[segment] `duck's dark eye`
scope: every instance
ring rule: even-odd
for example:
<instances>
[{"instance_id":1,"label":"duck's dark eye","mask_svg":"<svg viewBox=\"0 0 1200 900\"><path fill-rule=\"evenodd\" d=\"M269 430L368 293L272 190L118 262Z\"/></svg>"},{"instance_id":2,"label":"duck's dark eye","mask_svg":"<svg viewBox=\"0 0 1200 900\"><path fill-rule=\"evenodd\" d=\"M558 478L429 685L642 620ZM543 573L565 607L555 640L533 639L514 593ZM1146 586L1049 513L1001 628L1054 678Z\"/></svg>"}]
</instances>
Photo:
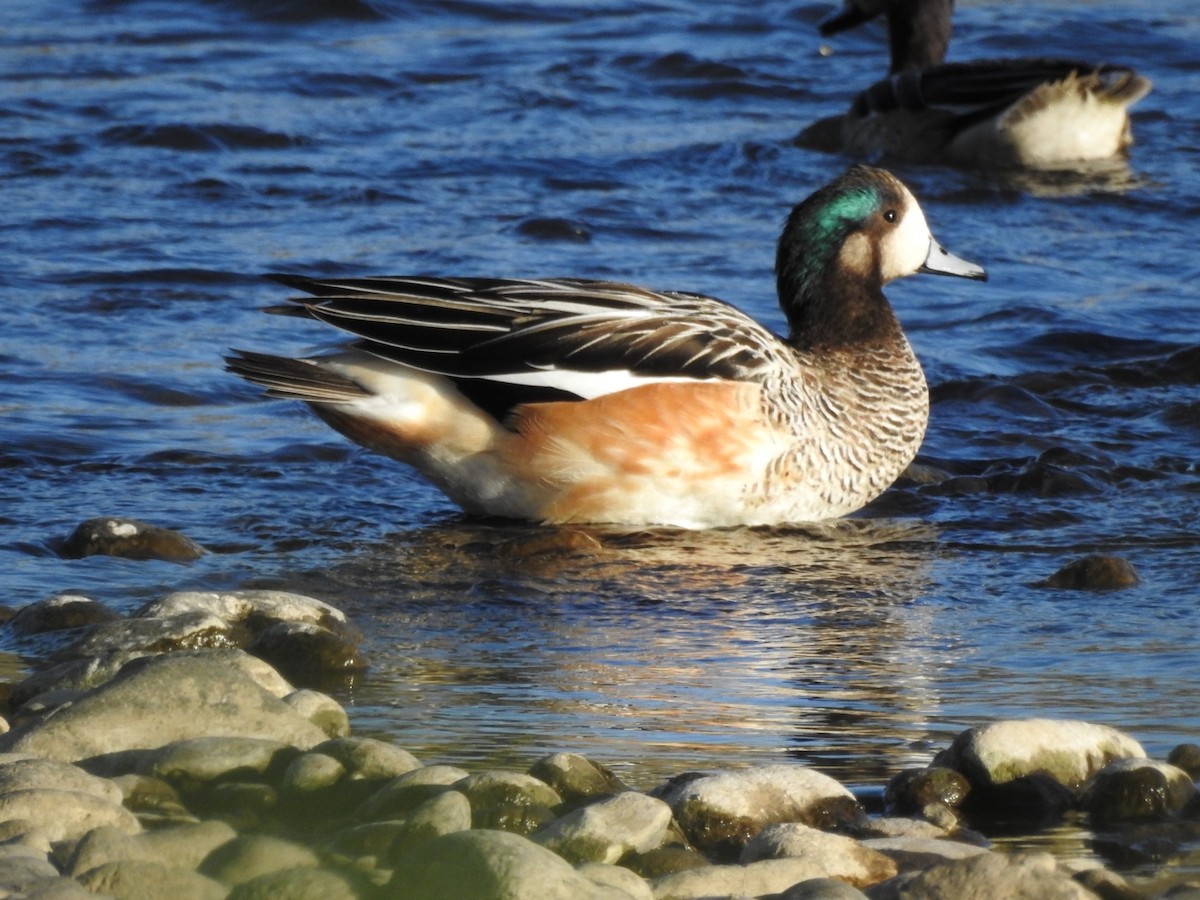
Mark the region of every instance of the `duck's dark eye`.
<instances>
[{"instance_id":1,"label":"duck's dark eye","mask_svg":"<svg viewBox=\"0 0 1200 900\"><path fill-rule=\"evenodd\" d=\"M883 218L889 223L895 223L898 218L897 211L889 209L883 214Z\"/></svg>"}]
</instances>

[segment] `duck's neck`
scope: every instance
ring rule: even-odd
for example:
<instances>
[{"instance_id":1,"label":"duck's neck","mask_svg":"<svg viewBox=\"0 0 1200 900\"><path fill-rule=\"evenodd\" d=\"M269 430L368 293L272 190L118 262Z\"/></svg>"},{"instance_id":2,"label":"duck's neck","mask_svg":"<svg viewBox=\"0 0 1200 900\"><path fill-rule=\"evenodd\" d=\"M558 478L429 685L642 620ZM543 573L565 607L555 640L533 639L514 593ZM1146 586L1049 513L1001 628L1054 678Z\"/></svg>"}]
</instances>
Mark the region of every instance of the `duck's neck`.
<instances>
[{"instance_id":1,"label":"duck's neck","mask_svg":"<svg viewBox=\"0 0 1200 900\"><path fill-rule=\"evenodd\" d=\"M801 351L822 351L870 347L876 349L890 345L903 338L902 329L882 291L882 284L877 272L849 271L839 264L839 258L822 260L822 254L813 253L777 261L777 290L789 327L788 343Z\"/></svg>"},{"instance_id":2,"label":"duck's neck","mask_svg":"<svg viewBox=\"0 0 1200 900\"><path fill-rule=\"evenodd\" d=\"M953 0L893 0L887 7L888 28L891 57L891 73L895 73L937 65L944 62L952 32Z\"/></svg>"}]
</instances>

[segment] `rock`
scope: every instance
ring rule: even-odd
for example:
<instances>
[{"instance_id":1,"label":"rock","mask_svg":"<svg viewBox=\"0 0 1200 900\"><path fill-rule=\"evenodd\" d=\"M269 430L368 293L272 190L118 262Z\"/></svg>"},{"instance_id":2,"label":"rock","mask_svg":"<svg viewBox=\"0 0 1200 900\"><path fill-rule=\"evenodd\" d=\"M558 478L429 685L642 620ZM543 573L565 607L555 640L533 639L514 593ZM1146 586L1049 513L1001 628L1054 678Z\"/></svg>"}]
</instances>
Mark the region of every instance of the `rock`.
<instances>
[{"instance_id":1,"label":"rock","mask_svg":"<svg viewBox=\"0 0 1200 900\"><path fill-rule=\"evenodd\" d=\"M242 835L216 848L199 866L199 872L231 887L249 881L265 874L296 868L315 868L320 864L316 854L306 847L284 839L265 835Z\"/></svg>"},{"instance_id":2,"label":"rock","mask_svg":"<svg viewBox=\"0 0 1200 900\"><path fill-rule=\"evenodd\" d=\"M49 840L56 842L77 839L95 827L110 825L131 834L140 831L140 826L133 814L120 805L91 793L45 788L33 788L0 793L0 822L11 819L24 819L45 833Z\"/></svg>"},{"instance_id":3,"label":"rock","mask_svg":"<svg viewBox=\"0 0 1200 900\"><path fill-rule=\"evenodd\" d=\"M7 622L7 627L13 634L23 636L76 628L120 619L121 615L89 597L74 594L59 594L21 608Z\"/></svg>"},{"instance_id":4,"label":"rock","mask_svg":"<svg viewBox=\"0 0 1200 900\"><path fill-rule=\"evenodd\" d=\"M331 738L335 738L348 736L351 730L348 716L343 707L329 695L312 690L302 689L293 692L284 697L284 702L323 731Z\"/></svg>"},{"instance_id":5,"label":"rock","mask_svg":"<svg viewBox=\"0 0 1200 900\"><path fill-rule=\"evenodd\" d=\"M919 819L901 817L885 816L867 820L860 829L854 829L854 836L859 838L912 837L935 839L949 837L947 830L931 822Z\"/></svg>"},{"instance_id":6,"label":"rock","mask_svg":"<svg viewBox=\"0 0 1200 900\"><path fill-rule=\"evenodd\" d=\"M465 794L470 802L474 828L497 829L525 835L533 833L556 818L552 808L559 807L562 801L558 794L541 780L525 774L506 772L496 770L473 774L455 783L454 788Z\"/></svg>"},{"instance_id":7,"label":"rock","mask_svg":"<svg viewBox=\"0 0 1200 900\"><path fill-rule=\"evenodd\" d=\"M667 786L661 796L671 807L682 829L698 848L725 858L734 858L749 839L768 825L783 822L799 822L820 828L852 821L861 816L861 810L852 794L835 780L804 766L778 765L765 766L701 777Z\"/></svg>"},{"instance_id":8,"label":"rock","mask_svg":"<svg viewBox=\"0 0 1200 900\"><path fill-rule=\"evenodd\" d=\"M54 661L100 657L138 652L146 655L207 648L235 648L245 643L246 634L237 632L225 621L213 616L197 612L161 619L123 619L93 626L85 635L55 654Z\"/></svg>"},{"instance_id":9,"label":"rock","mask_svg":"<svg viewBox=\"0 0 1200 900\"><path fill-rule=\"evenodd\" d=\"M0 795L13 791L32 789L46 789L72 791L89 794L113 804L120 805L124 799L121 789L110 780L96 777L73 765L53 760L34 758L0 762Z\"/></svg>"},{"instance_id":10,"label":"rock","mask_svg":"<svg viewBox=\"0 0 1200 900\"><path fill-rule=\"evenodd\" d=\"M181 533L133 519L114 517L99 517L82 522L63 543L61 553L65 558L74 559L97 555L104 555L137 560L162 560L174 562L190 562L200 558L208 551Z\"/></svg>"},{"instance_id":11,"label":"rock","mask_svg":"<svg viewBox=\"0 0 1200 900\"><path fill-rule=\"evenodd\" d=\"M190 796L189 803L200 817L223 820L240 831L279 827L280 823L274 820L279 801L278 791L270 785L252 782L225 782L212 785Z\"/></svg>"},{"instance_id":12,"label":"rock","mask_svg":"<svg viewBox=\"0 0 1200 900\"><path fill-rule=\"evenodd\" d=\"M1079 884L1068 874L1058 869L1053 857L1046 853L1020 853L1012 855L988 852L967 858L937 865L918 873L899 876L871 889L867 894L873 900L992 900L1096 900L1096 896Z\"/></svg>"},{"instance_id":13,"label":"rock","mask_svg":"<svg viewBox=\"0 0 1200 900\"><path fill-rule=\"evenodd\" d=\"M337 759L322 753L310 752L299 756L292 761L284 772L280 784L281 791L285 794L306 794L331 788L348 775L347 770Z\"/></svg>"},{"instance_id":14,"label":"rock","mask_svg":"<svg viewBox=\"0 0 1200 900\"><path fill-rule=\"evenodd\" d=\"M1185 743L1174 748L1167 757L1167 762L1185 771L1195 780L1200 780L1200 745L1193 743Z\"/></svg>"},{"instance_id":15,"label":"rock","mask_svg":"<svg viewBox=\"0 0 1200 900\"><path fill-rule=\"evenodd\" d=\"M1132 564L1120 557L1104 555L1089 555L1066 565L1035 586L1061 589L1103 591L1108 590L1117 590L1137 585L1140 580Z\"/></svg>"},{"instance_id":16,"label":"rock","mask_svg":"<svg viewBox=\"0 0 1200 900\"><path fill-rule=\"evenodd\" d=\"M885 791L885 804L889 811L900 813L918 812L930 804L939 803L951 808L957 807L970 791L970 782L960 773L952 769L941 767L931 767L923 769L909 769L899 773L891 779Z\"/></svg>"},{"instance_id":17,"label":"rock","mask_svg":"<svg viewBox=\"0 0 1200 900\"><path fill-rule=\"evenodd\" d=\"M819 860L789 858L757 861L746 865L714 865L685 871L655 879L652 884L656 900L694 900L698 898L733 897L759 897L770 894L778 894L800 882L825 875Z\"/></svg>"},{"instance_id":18,"label":"rock","mask_svg":"<svg viewBox=\"0 0 1200 900\"><path fill-rule=\"evenodd\" d=\"M309 868L297 868L268 873L235 886L226 900L359 900L362 894L347 877L333 872Z\"/></svg>"},{"instance_id":19,"label":"rock","mask_svg":"<svg viewBox=\"0 0 1200 900\"><path fill-rule=\"evenodd\" d=\"M1146 900L1146 895L1132 887L1125 879L1113 872L1098 866L1074 873L1073 877L1077 882L1102 900Z\"/></svg>"},{"instance_id":20,"label":"rock","mask_svg":"<svg viewBox=\"0 0 1200 900\"><path fill-rule=\"evenodd\" d=\"M75 900L96 900L96 895L86 890L72 879L64 877L46 878L22 883L16 886L18 892L10 895L15 900ZM3 884L7 891L12 884Z\"/></svg>"},{"instance_id":21,"label":"rock","mask_svg":"<svg viewBox=\"0 0 1200 900\"><path fill-rule=\"evenodd\" d=\"M182 900L224 900L228 892L225 886L196 872L186 869L143 860L124 860L104 864L77 877L78 883L93 894L107 895L115 900L161 900L166 897Z\"/></svg>"},{"instance_id":22,"label":"rock","mask_svg":"<svg viewBox=\"0 0 1200 900\"><path fill-rule=\"evenodd\" d=\"M598 885L577 872L561 857L519 835L495 830L474 830L453 833L422 843L396 860L393 877L387 889L388 900L461 900L468 897L474 900L629 900L624 894Z\"/></svg>"},{"instance_id":23,"label":"rock","mask_svg":"<svg viewBox=\"0 0 1200 900\"><path fill-rule=\"evenodd\" d=\"M307 749L325 740L325 734L290 708L245 671L242 651L204 651L145 658L127 666L116 677L43 722L20 726L0 737L0 751L18 750L68 762L135 750L156 748L173 741L203 736L267 738Z\"/></svg>"},{"instance_id":24,"label":"rock","mask_svg":"<svg viewBox=\"0 0 1200 900\"><path fill-rule=\"evenodd\" d=\"M863 886L880 882L897 874L897 866L891 858L848 837L824 832L799 823L781 823L767 827L747 843L742 852L740 862L746 864L765 859L798 858L814 862L819 870L813 877L836 878L855 886Z\"/></svg>"},{"instance_id":25,"label":"rock","mask_svg":"<svg viewBox=\"0 0 1200 900\"><path fill-rule=\"evenodd\" d=\"M794 885L781 894L779 900L867 900L867 895L850 885L836 879L828 878L817 878L807 880Z\"/></svg>"},{"instance_id":26,"label":"rock","mask_svg":"<svg viewBox=\"0 0 1200 900\"><path fill-rule=\"evenodd\" d=\"M985 847L953 840L918 837L889 837L864 840L863 846L886 855L895 861L900 871L908 871L925 868L943 862L967 858L988 852Z\"/></svg>"},{"instance_id":27,"label":"rock","mask_svg":"<svg viewBox=\"0 0 1200 900\"><path fill-rule=\"evenodd\" d=\"M659 846L667 835L672 816L671 808L663 801L635 792L624 792L576 810L554 821L534 834L532 839L575 864L587 862L615 863L630 852L644 853Z\"/></svg>"},{"instance_id":28,"label":"rock","mask_svg":"<svg viewBox=\"0 0 1200 900\"><path fill-rule=\"evenodd\" d=\"M2 844L0 848L0 894L8 893L2 889L5 884L14 885L45 879L57 879L60 874L58 870L50 860L48 852L25 845L17 844Z\"/></svg>"},{"instance_id":29,"label":"rock","mask_svg":"<svg viewBox=\"0 0 1200 900\"><path fill-rule=\"evenodd\" d=\"M439 836L469 830L472 822L472 813L469 801L463 794L453 790L446 791L428 799L416 807L402 821L387 856L389 862L404 853L417 844Z\"/></svg>"},{"instance_id":30,"label":"rock","mask_svg":"<svg viewBox=\"0 0 1200 900\"><path fill-rule=\"evenodd\" d=\"M655 879L669 874L712 865L703 854L690 848L679 846L665 846L642 853L631 853L620 863L645 879Z\"/></svg>"},{"instance_id":31,"label":"rock","mask_svg":"<svg viewBox=\"0 0 1200 900\"><path fill-rule=\"evenodd\" d=\"M275 740L237 736L231 737L200 737L175 741L143 754L139 767L140 773L162 779L186 791L194 791L202 785L218 781L256 779L274 781L299 754L292 745Z\"/></svg>"},{"instance_id":32,"label":"rock","mask_svg":"<svg viewBox=\"0 0 1200 900\"><path fill-rule=\"evenodd\" d=\"M1196 795L1196 789L1191 776L1186 771L1170 764L1141 759L1126 759L1112 762L1095 774L1085 786L1079 802L1095 822L1103 824L1120 821L1163 818L1180 813Z\"/></svg>"},{"instance_id":33,"label":"rock","mask_svg":"<svg viewBox=\"0 0 1200 900\"><path fill-rule=\"evenodd\" d=\"M181 824L194 820L174 788L162 779L136 774L114 776L110 781L122 791L122 804L135 813L144 824L147 818L153 819L159 825L170 823Z\"/></svg>"},{"instance_id":34,"label":"rock","mask_svg":"<svg viewBox=\"0 0 1200 900\"><path fill-rule=\"evenodd\" d=\"M206 592L186 591L174 592L139 609L134 616L141 618L167 618L186 613L203 612L217 617L227 622L241 624L255 635L279 623L305 623L317 626L356 642L362 640L362 634L341 611L323 601L290 592L269 590L239 590L228 592Z\"/></svg>"},{"instance_id":35,"label":"rock","mask_svg":"<svg viewBox=\"0 0 1200 900\"><path fill-rule=\"evenodd\" d=\"M422 767L420 761L410 753L390 743L370 738L345 737L324 741L312 749L338 760L347 770L352 778L373 781L388 780Z\"/></svg>"},{"instance_id":36,"label":"rock","mask_svg":"<svg viewBox=\"0 0 1200 900\"><path fill-rule=\"evenodd\" d=\"M106 656L86 659L69 660L36 672L14 687L11 703L17 705L49 690L91 690L109 681L129 663L153 654L140 651L116 652ZM280 674L265 662L248 654L229 653L223 659L260 684L266 690L281 698L292 693L294 689ZM178 655L190 655L192 651L181 651ZM205 651L193 651L203 655Z\"/></svg>"},{"instance_id":37,"label":"rock","mask_svg":"<svg viewBox=\"0 0 1200 900\"><path fill-rule=\"evenodd\" d=\"M540 758L532 765L528 774L545 782L556 791L565 803L572 805L629 790L627 786L610 771L578 754L570 753L557 753Z\"/></svg>"},{"instance_id":38,"label":"rock","mask_svg":"<svg viewBox=\"0 0 1200 900\"><path fill-rule=\"evenodd\" d=\"M1113 728L1079 721L1034 718L1002 721L975 727L958 735L951 746L935 756L934 765L948 767L964 774L975 788L1001 785L1023 776L1044 774L1066 787L1074 789L1111 760L1125 758L1145 758L1145 753L1136 741Z\"/></svg>"},{"instance_id":39,"label":"rock","mask_svg":"<svg viewBox=\"0 0 1200 900\"><path fill-rule=\"evenodd\" d=\"M597 886L620 892L620 900L654 900L654 894L646 880L622 866L600 863L586 863L576 867L577 872Z\"/></svg>"},{"instance_id":40,"label":"rock","mask_svg":"<svg viewBox=\"0 0 1200 900\"><path fill-rule=\"evenodd\" d=\"M270 663L294 683L324 684L333 679L342 679L363 673L369 665L355 643L338 634L309 623L284 622L276 624L257 635L247 647L248 651Z\"/></svg>"},{"instance_id":41,"label":"rock","mask_svg":"<svg viewBox=\"0 0 1200 900\"><path fill-rule=\"evenodd\" d=\"M91 830L76 844L65 870L73 875L78 875L108 863L124 860L141 860L194 870L216 849L236 838L238 834L228 824L216 821L205 821L131 835L111 827L102 827Z\"/></svg>"}]
</instances>

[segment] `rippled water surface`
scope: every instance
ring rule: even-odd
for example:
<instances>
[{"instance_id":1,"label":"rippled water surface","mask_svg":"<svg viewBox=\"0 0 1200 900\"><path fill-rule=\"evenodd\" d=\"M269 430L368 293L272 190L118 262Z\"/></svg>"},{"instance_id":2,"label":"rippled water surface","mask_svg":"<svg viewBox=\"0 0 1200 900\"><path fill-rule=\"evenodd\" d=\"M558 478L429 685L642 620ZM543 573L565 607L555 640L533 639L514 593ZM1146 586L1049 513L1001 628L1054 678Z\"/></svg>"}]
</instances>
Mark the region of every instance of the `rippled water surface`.
<instances>
[{"instance_id":1,"label":"rippled water surface","mask_svg":"<svg viewBox=\"0 0 1200 900\"><path fill-rule=\"evenodd\" d=\"M10 606L73 588L125 610L172 588L275 585L303 591L345 608L366 630L371 673L339 693L360 732L388 735L429 761L523 765L547 750L579 749L643 786L689 768L804 759L852 785L878 786L901 767L925 762L961 728L1004 716L1071 716L1120 726L1156 755L1200 736L1196 701L1200 410L1200 63L1200 20L1192 2L963 2L952 57L1053 53L1135 64L1156 86L1135 112L1136 145L1130 168L1019 180L933 168L899 167L945 246L988 267L989 284L914 277L888 290L929 374L935 406L920 464L938 478L904 481L855 520L814 528L684 533L557 532L466 520L407 470L347 444L296 405L266 400L220 370L228 346L304 352L332 337L317 327L258 313L282 295L260 272L606 276L719 295L781 329L771 274L775 238L788 208L847 164L794 146L794 135L885 69L881 30L843 36L824 54L815 29L826 3L520 2L401 3L305 0L7 2L0 32L0 288L4 297L0 343L0 585ZM216 551L193 565L58 557L55 543L86 517L114 514L176 527ZM1094 551L1125 556L1141 574L1140 586L1107 594L1036 587L1062 564Z\"/></svg>"}]
</instances>

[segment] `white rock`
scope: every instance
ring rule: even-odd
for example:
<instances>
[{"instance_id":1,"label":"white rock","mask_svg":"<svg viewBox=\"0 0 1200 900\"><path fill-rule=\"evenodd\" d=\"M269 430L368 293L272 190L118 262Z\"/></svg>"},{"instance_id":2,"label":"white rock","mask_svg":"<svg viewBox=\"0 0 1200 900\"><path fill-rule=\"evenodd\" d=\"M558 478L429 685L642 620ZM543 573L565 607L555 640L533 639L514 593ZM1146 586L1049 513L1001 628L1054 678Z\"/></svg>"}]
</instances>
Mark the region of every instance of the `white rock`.
<instances>
[{"instance_id":1,"label":"white rock","mask_svg":"<svg viewBox=\"0 0 1200 900\"><path fill-rule=\"evenodd\" d=\"M768 825L783 822L800 822L819 827L839 821L858 808L854 796L837 781L815 770L803 766L775 765L757 767L701 777L673 787L663 796L686 834L701 849L725 853L739 851L746 841Z\"/></svg>"},{"instance_id":2,"label":"white rock","mask_svg":"<svg viewBox=\"0 0 1200 900\"><path fill-rule=\"evenodd\" d=\"M816 862L823 870L820 876L837 878L856 886L870 885L894 876L897 872L896 864L891 858L846 836L826 833L799 823L783 823L769 826L753 838L744 848L740 861L744 864L764 859L797 858Z\"/></svg>"},{"instance_id":3,"label":"white rock","mask_svg":"<svg viewBox=\"0 0 1200 900\"><path fill-rule=\"evenodd\" d=\"M696 900L700 898L733 897L758 897L769 894L777 894L802 881L826 876L819 861L807 859L774 859L760 861L744 865L718 865L686 870L657 878L651 884L656 900Z\"/></svg>"},{"instance_id":4,"label":"white rock","mask_svg":"<svg viewBox=\"0 0 1200 900\"><path fill-rule=\"evenodd\" d=\"M532 839L574 863L589 862L614 863L630 851L645 852L660 846L667 834L672 816L671 808L663 801L635 792L625 792L576 810L554 821L533 835Z\"/></svg>"},{"instance_id":5,"label":"white rock","mask_svg":"<svg viewBox=\"0 0 1200 900\"><path fill-rule=\"evenodd\" d=\"M1043 773L1069 788L1076 788L1091 775L1113 760L1147 755L1138 742L1114 728L1080 721L1034 718L1018 720L1007 720L974 727L958 735L950 748L939 753L932 763L936 766L947 766L961 772L975 785L994 786L1034 773Z\"/></svg>"}]
</instances>

